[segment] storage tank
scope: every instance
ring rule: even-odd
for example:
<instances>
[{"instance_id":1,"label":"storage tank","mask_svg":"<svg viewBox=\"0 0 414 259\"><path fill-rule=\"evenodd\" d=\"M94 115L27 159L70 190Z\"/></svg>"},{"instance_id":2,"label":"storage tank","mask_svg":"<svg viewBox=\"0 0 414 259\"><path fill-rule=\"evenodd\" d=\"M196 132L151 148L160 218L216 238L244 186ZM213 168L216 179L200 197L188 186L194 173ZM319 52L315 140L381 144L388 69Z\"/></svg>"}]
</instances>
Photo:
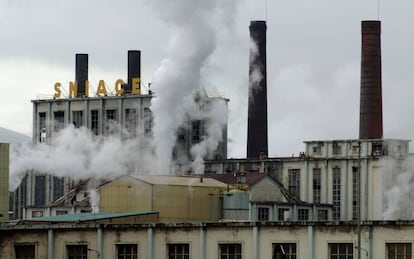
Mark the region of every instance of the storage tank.
<instances>
[{"instance_id":1,"label":"storage tank","mask_svg":"<svg viewBox=\"0 0 414 259\"><path fill-rule=\"evenodd\" d=\"M231 220L249 220L249 193L239 189L235 189L224 193L223 198L223 218Z\"/></svg>"}]
</instances>

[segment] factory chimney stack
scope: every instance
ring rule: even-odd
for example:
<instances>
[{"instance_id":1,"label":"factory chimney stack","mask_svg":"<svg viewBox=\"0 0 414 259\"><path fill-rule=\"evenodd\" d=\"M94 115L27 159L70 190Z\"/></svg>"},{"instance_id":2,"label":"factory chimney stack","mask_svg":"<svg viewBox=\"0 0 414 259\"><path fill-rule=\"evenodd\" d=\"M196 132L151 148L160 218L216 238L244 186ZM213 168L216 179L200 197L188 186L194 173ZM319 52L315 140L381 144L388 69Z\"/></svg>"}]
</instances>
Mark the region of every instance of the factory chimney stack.
<instances>
[{"instance_id":1,"label":"factory chimney stack","mask_svg":"<svg viewBox=\"0 0 414 259\"><path fill-rule=\"evenodd\" d=\"M86 82L88 79L88 54L76 54L76 58L75 79L77 83L77 97L81 97L87 95Z\"/></svg>"},{"instance_id":2,"label":"factory chimney stack","mask_svg":"<svg viewBox=\"0 0 414 259\"><path fill-rule=\"evenodd\" d=\"M250 50L249 77L249 90L248 113L247 147L247 158L254 159L262 158L268 156L268 139L267 116L267 89L266 54L266 21L251 21L250 26L250 36L253 46Z\"/></svg>"},{"instance_id":3,"label":"factory chimney stack","mask_svg":"<svg viewBox=\"0 0 414 259\"><path fill-rule=\"evenodd\" d=\"M360 109L360 118L359 139L381 139L383 136L382 101L381 57L381 43L380 39L381 29L381 21L362 21L361 25L362 29L361 63Z\"/></svg>"}]
</instances>

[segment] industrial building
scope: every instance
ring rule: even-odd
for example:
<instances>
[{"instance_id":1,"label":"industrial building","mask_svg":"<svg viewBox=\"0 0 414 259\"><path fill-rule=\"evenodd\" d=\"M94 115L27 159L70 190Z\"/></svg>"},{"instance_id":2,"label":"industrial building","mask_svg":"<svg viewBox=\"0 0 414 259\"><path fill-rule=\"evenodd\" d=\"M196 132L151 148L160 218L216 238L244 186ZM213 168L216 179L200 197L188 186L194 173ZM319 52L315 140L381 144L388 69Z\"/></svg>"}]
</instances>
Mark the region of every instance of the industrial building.
<instances>
[{"instance_id":1,"label":"industrial building","mask_svg":"<svg viewBox=\"0 0 414 259\"><path fill-rule=\"evenodd\" d=\"M11 146L7 143L0 143L0 221L2 220L6 220L10 217L8 215L9 207L9 146Z\"/></svg>"},{"instance_id":2,"label":"industrial building","mask_svg":"<svg viewBox=\"0 0 414 259\"><path fill-rule=\"evenodd\" d=\"M146 258L150 259L163 258L197 258L201 259L228 258L240 259L245 258L257 259L262 258L307 258L311 259L354 258L384 258L391 259L400 258L407 259L412 257L414 226L412 221L369 221L358 224L354 222L223 222L166 223L162 222L144 222L153 214L145 213L103 214L89 214L83 217L76 215L57 216L37 221L31 220L14 221L0 224L0 232L5 233L0 238L0 258L72 258ZM145 218L140 222L141 216ZM113 221L114 223L103 223Z\"/></svg>"},{"instance_id":3,"label":"industrial building","mask_svg":"<svg viewBox=\"0 0 414 259\"><path fill-rule=\"evenodd\" d=\"M148 88L141 87L140 68L141 51L129 50L128 55L128 79L125 83L121 78L115 83L114 90L110 91L102 79L94 92L88 81L88 54L76 54L76 73L74 82L69 82L68 95L64 96L64 91L60 82L55 84L55 94L52 98L33 100L33 144L38 145L42 144L51 145L54 137L58 135L60 130L70 126L75 128L86 127L97 136L116 136L125 141L134 141L141 151L150 153L154 152L150 143L152 139L153 116L151 109L151 100L157 96ZM30 172L25 177L14 195L14 218L27 218L54 215L66 212L86 212L91 211L91 205L86 198L87 190L79 189L79 182L67 177L56 177L48 172ZM202 140L206 134L205 121L188 117L187 122L177 131L177 140L172 153L175 166L172 170L175 174L187 174L191 172L191 163L193 159L191 148ZM226 110L228 99L220 97L209 97L206 92L201 89L195 97L200 110L207 109L220 102ZM227 123L222 127L224 139L218 144L217 149L207 153L204 159L223 158L227 157ZM138 170L138 161L131 161L125 174ZM60 197L73 195L76 191L75 199L62 204ZM80 196L78 191L83 191ZM167 174L171 172L163 172Z\"/></svg>"}]
</instances>

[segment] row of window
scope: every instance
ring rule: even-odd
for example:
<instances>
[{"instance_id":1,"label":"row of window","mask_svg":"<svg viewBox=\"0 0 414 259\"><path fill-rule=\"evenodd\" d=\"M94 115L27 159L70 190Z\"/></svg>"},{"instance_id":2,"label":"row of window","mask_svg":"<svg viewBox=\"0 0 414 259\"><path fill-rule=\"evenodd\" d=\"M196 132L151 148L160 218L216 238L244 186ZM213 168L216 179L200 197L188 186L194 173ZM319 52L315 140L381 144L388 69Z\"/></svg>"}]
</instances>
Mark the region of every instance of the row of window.
<instances>
[{"instance_id":1,"label":"row of window","mask_svg":"<svg viewBox=\"0 0 414 259\"><path fill-rule=\"evenodd\" d=\"M354 259L356 252L356 248L353 243L328 243L328 253L330 259ZM387 259L411 259L412 253L412 243L386 243ZM297 243L272 243L272 259L294 259L298 258L297 247ZM241 243L224 243L218 245L218 259L242 259L243 252ZM186 243L172 243L167 245L167 259L190 259L190 244ZM94 252L98 253L98 251L88 248L88 244L71 244L66 246L66 259L87 259L89 252ZM116 259L139 259L139 253L138 244L116 244ZM15 244L15 259L35 259L35 245L27 244Z\"/></svg>"},{"instance_id":2,"label":"row of window","mask_svg":"<svg viewBox=\"0 0 414 259\"><path fill-rule=\"evenodd\" d=\"M125 109L125 126L129 133L134 137L135 135L135 130L137 126L137 109ZM98 110L90 110L90 128L95 135L97 135L103 130L100 130L100 119ZM106 121L105 132L111 132L111 122L118 122L118 111L115 109L106 109L105 112L105 119ZM62 130L65 125L65 111L56 111L53 113L54 119L54 131ZM144 129L146 134L151 134L152 128L152 111L148 108L144 108ZM74 127L78 128L84 126L84 111L80 110L78 111L72 111L72 122ZM44 141L41 134L46 127L46 112L39 112L39 122L40 142Z\"/></svg>"},{"instance_id":3,"label":"row of window","mask_svg":"<svg viewBox=\"0 0 414 259\"><path fill-rule=\"evenodd\" d=\"M341 170L338 166L333 168L332 183L332 197L333 211L332 220L339 220L341 215ZM353 205L353 218L354 220L358 218L359 210L359 185L360 183L359 178L358 167L352 167L352 175L353 183L352 181ZM290 192L300 199L300 169L288 169L288 188ZM321 204L321 168L313 168L312 174L313 178L312 182L313 192L313 203L317 204Z\"/></svg>"},{"instance_id":4,"label":"row of window","mask_svg":"<svg viewBox=\"0 0 414 259\"><path fill-rule=\"evenodd\" d=\"M257 220L260 221L268 221L272 220L271 213L271 208L269 207L259 206L257 209ZM277 220L283 221L286 220L293 220L291 215L292 213L290 208L288 208L283 207L277 209L278 211ZM299 208L297 211L297 220L304 221L312 220L310 217L310 209L303 208ZM329 219L328 216L328 209L317 209L317 220L321 221L325 221Z\"/></svg>"}]
</instances>

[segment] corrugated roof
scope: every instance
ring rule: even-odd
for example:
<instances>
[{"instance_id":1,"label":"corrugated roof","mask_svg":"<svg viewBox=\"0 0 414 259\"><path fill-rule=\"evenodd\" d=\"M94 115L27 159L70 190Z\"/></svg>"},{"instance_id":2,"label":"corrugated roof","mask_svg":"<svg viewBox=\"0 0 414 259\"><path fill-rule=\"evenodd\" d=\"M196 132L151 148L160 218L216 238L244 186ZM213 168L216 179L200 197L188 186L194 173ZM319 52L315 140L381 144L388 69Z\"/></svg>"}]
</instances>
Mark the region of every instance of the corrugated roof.
<instances>
[{"instance_id":1,"label":"corrugated roof","mask_svg":"<svg viewBox=\"0 0 414 259\"><path fill-rule=\"evenodd\" d=\"M98 220L117 218L123 217L134 216L144 215L158 213L156 212L126 212L124 213L79 213L59 215L47 217L43 217L35 218L24 220L22 221L31 222L80 222Z\"/></svg>"},{"instance_id":2,"label":"corrugated roof","mask_svg":"<svg viewBox=\"0 0 414 259\"><path fill-rule=\"evenodd\" d=\"M211 173L206 175L207 176L227 184L233 185L238 184L238 181L239 177L232 173L219 174L215 174ZM258 182L259 181L267 175L266 173L262 173L246 172L244 174L246 181L244 184L246 184L250 186Z\"/></svg>"},{"instance_id":3,"label":"corrugated roof","mask_svg":"<svg viewBox=\"0 0 414 259\"><path fill-rule=\"evenodd\" d=\"M129 175L131 177L149 184L158 185L184 186L205 187L212 187L225 188L228 186L222 182L216 180L211 178L205 177L204 175L196 176L176 176L154 175Z\"/></svg>"}]
</instances>

